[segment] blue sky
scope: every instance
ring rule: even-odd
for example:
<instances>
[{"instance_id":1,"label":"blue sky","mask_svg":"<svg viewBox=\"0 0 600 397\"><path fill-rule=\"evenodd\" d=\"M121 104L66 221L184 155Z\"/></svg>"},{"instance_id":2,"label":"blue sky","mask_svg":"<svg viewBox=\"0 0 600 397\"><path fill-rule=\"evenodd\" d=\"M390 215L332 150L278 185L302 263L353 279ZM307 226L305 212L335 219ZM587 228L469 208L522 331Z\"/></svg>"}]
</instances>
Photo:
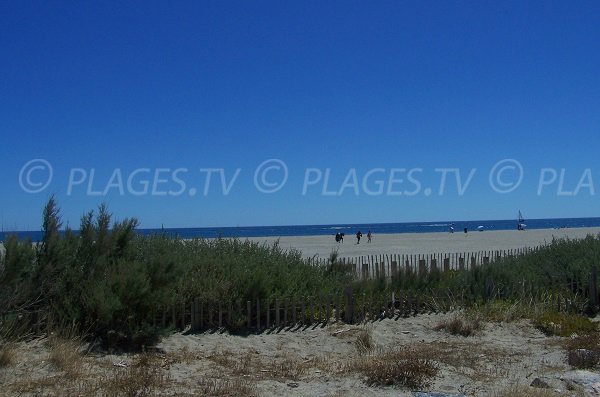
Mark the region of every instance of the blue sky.
<instances>
[{"instance_id":1,"label":"blue sky","mask_svg":"<svg viewBox=\"0 0 600 397\"><path fill-rule=\"evenodd\" d=\"M0 185L0 214L4 229L39 229L43 203L54 193L68 223L76 225L81 214L105 201L117 219L136 215L145 227L182 227L497 219L513 218L519 208L530 218L596 216L600 213L600 72L600 3L531 1L299 2L79 2L5 1L0 4L0 131L2 142ZM280 190L269 194L258 191L253 178L257 166L269 159L280 159L288 168L288 178ZM524 170L521 184L510 193L498 193L490 186L489 174L496 163L507 158L517 160ZM378 182L388 182L392 169L422 169L412 174L419 184L398 182L392 190L415 195L368 194ZM23 190L23 175L41 185L45 170L22 171L32 159L45 159L52 167L52 179L44 190L33 194ZM462 195L452 183L440 195L440 168L459 170L463 182L474 168L476 172ZM167 195L137 194L125 182L133 173L135 183L158 181L156 191ZM206 196L203 191L208 168L221 169L227 183L240 170L227 195L222 192L219 173L213 174ZM321 180L305 186L308 168L331 171L327 185ZM546 178L539 195L540 175L545 167L564 174L563 186ZM275 184L284 171L271 169L264 178ZM516 169L508 169L499 180L508 184ZM382 168L363 184L362 179L372 168Z\"/></svg>"}]
</instances>

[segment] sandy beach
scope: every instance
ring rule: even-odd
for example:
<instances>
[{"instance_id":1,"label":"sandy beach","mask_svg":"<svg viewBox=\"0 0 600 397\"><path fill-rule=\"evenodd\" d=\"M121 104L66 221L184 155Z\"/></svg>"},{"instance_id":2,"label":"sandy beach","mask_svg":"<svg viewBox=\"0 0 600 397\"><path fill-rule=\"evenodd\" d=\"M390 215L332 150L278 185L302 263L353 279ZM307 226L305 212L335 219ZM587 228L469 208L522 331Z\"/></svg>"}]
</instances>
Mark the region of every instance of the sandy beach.
<instances>
[{"instance_id":1,"label":"sandy beach","mask_svg":"<svg viewBox=\"0 0 600 397\"><path fill-rule=\"evenodd\" d=\"M111 354L87 351L86 346L76 342L58 343L47 337L11 346L11 362L0 367L0 396L131 395L141 387L150 395L195 396L201 395L214 396L394 396L529 397L552 396L586 397L596 395L600 387L600 378L595 371L576 370L569 366L564 348L565 338L547 337L527 321L485 323L482 330L470 337L458 336L435 330L436 325L457 315L449 313L379 321L361 325L350 325L339 323L294 330L274 330L259 334L239 336L221 332L210 332L198 334L178 333L169 336L159 344L153 357L140 361L140 354ZM359 368L387 351L391 352L410 348L416 355L432 360L438 370L429 385L416 389L432 391L431 395L414 393L415 388L370 386ZM364 330L372 336L373 350L368 353L357 350L357 341Z\"/></svg>"},{"instance_id":2,"label":"sandy beach","mask_svg":"<svg viewBox=\"0 0 600 397\"><path fill-rule=\"evenodd\" d=\"M360 244L356 244L356 237L352 235L346 235L343 243L336 243L334 235L282 237L266 237L248 238L248 240L271 244L278 240L281 247L285 249L299 249L305 257L328 257L332 251L337 250L341 257L351 257L367 255L390 254L417 254L448 253L504 250L538 246L552 241L553 238L582 238L588 235L596 235L600 233L600 228L571 228L567 229L542 229L521 231L513 230L473 232L466 234L462 232L448 233L413 233L391 234L373 234L372 244L367 242L366 230L362 231L363 235Z\"/></svg>"},{"instance_id":3,"label":"sandy beach","mask_svg":"<svg viewBox=\"0 0 600 397\"><path fill-rule=\"evenodd\" d=\"M334 235L250 237L244 239L261 243L272 244L278 240L281 247L287 250L294 249L300 250L304 257L322 257L326 258L336 249L341 257L353 257L370 255L391 254L405 255L415 254L452 253L504 250L538 246L551 242L553 238L582 238L588 235L600 235L600 227L587 228L539 229L522 231L512 230L473 232L466 234L462 232L448 233L409 233L387 234L373 234L372 242L368 244L365 229L360 244L356 244L356 237L352 235L346 235L343 243L336 243ZM4 246L0 242L0 253L4 251Z\"/></svg>"}]
</instances>

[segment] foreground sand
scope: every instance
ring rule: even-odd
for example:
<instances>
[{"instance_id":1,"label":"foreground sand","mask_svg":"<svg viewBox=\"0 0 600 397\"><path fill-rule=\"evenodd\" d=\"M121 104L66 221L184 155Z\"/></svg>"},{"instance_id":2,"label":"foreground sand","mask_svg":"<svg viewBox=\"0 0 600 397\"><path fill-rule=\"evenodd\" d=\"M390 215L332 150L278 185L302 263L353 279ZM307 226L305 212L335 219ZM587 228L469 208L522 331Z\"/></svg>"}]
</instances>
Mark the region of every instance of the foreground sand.
<instances>
[{"instance_id":1,"label":"foreground sand","mask_svg":"<svg viewBox=\"0 0 600 397\"><path fill-rule=\"evenodd\" d=\"M552 241L553 237L581 238L589 234L596 235L600 233L600 228L571 228L569 229L544 229L520 231L490 231L462 233L413 233L391 234L375 234L371 244L367 243L366 231L362 231L364 235L359 245L356 244L356 238L350 235L346 235L343 243L336 243L333 235L329 236L267 237L247 238L252 241L263 242L270 244L278 240L281 247L287 249L294 248L300 250L305 257L328 257L332 251L337 250L342 257L351 257L367 255L390 254L417 254L471 252L487 250L505 250L526 247L534 247Z\"/></svg>"},{"instance_id":2,"label":"foreground sand","mask_svg":"<svg viewBox=\"0 0 600 397\"><path fill-rule=\"evenodd\" d=\"M0 367L0 395L45 396L82 395L143 395L126 393L144 387L146 395L301 396L412 396L411 389L366 385L364 373L355 370L356 364L390 350L412 348L421 357L427 357L439 367L439 373L425 390L472 396L513 396L516 384L537 394L517 394L521 396L593 396L593 386L587 385L589 392L583 392L584 377L598 380L599 375L585 371L573 371L566 363L566 354L562 347L566 338L546 337L526 320L508 323L485 323L483 330L471 337L454 336L434 329L435 325L456 314L427 314L409 318L388 319L365 325L334 324L299 330L282 330L244 336L233 336L226 333L174 334L163 341L142 370L136 366L136 355L96 353L74 355L59 346L50 347L46 338L16 345L12 362ZM367 329L371 333L375 347L370 353L359 353L356 343L361 331ZM551 389L534 389L529 386L539 376L551 385Z\"/></svg>"}]
</instances>

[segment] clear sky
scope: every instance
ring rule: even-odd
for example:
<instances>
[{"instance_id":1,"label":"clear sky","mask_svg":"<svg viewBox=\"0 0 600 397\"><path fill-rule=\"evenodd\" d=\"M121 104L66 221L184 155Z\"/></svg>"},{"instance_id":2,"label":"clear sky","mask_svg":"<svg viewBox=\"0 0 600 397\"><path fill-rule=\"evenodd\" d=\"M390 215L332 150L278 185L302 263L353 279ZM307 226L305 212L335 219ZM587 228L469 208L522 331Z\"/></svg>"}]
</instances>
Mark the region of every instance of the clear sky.
<instances>
[{"instance_id":1,"label":"clear sky","mask_svg":"<svg viewBox=\"0 0 600 397\"><path fill-rule=\"evenodd\" d=\"M67 222L77 225L81 214L105 201L116 217L137 216L145 227L181 227L423 221L515 218L518 208L529 218L599 216L600 204L600 1L363 1L223 1L131 2L1 1L0 6L0 213L3 229L40 229L42 204L54 193ZM444 174L447 185L439 189Z\"/></svg>"}]
</instances>

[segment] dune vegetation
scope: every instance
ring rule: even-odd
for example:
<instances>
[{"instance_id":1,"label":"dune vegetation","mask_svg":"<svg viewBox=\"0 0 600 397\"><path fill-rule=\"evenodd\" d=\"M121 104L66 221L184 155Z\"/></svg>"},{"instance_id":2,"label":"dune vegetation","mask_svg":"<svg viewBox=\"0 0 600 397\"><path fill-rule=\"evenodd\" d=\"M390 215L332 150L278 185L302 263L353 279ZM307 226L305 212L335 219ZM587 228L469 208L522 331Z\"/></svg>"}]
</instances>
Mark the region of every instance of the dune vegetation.
<instances>
[{"instance_id":1,"label":"dune vegetation","mask_svg":"<svg viewBox=\"0 0 600 397\"><path fill-rule=\"evenodd\" d=\"M22 335L43 331L49 327L75 327L83 334L107 346L129 348L152 345L170 329L156 321L162 308L189 302L195 298L217 302L226 307L241 301L290 297L331 296L342 297L346 288L351 287L358 305L387 298L393 291L410 293L428 303L430 309L477 308L491 318L511 312L515 316L539 316L540 328L546 324L540 313L531 313L532 300L545 304L544 314L566 309L576 315L596 312L595 287L590 282L594 267L600 262L600 239L596 235L579 240L555 240L546 247L522 256L502 259L487 265L461 271L435 271L419 273L404 270L390 279L356 280L347 266L333 252L328 263L316 266L297 251L282 250L277 243L269 245L235 239L183 239L162 234L142 235L136 232L138 221L132 218L114 221L105 204L82 216L78 231L62 226L60 211L54 198L50 198L43 211L42 224L43 238L38 244L11 236L4 241L4 253L0 258L0 310L2 333ZM243 327L244 319L234 319L226 325L235 328Z\"/></svg>"}]
</instances>

